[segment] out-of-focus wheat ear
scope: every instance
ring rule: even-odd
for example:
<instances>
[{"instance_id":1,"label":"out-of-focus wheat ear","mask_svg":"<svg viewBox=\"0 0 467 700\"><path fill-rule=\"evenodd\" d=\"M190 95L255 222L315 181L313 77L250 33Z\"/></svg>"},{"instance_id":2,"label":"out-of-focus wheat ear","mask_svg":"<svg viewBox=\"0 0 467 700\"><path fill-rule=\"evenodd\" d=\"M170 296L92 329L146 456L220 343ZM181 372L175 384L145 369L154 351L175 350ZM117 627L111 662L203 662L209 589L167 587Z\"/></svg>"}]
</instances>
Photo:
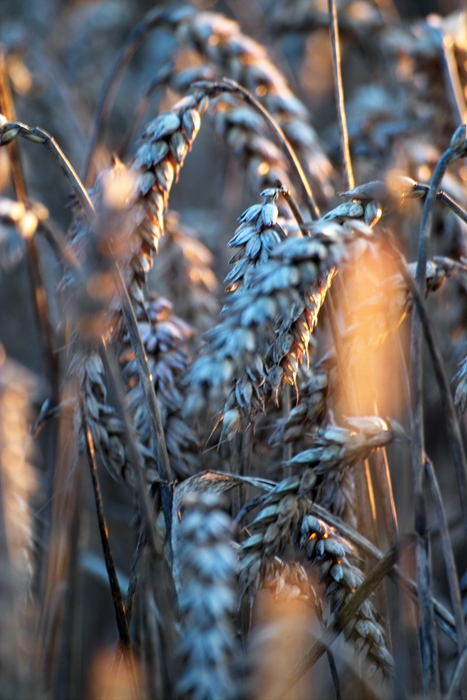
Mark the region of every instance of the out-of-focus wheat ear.
<instances>
[{"instance_id":1,"label":"out-of-focus wheat ear","mask_svg":"<svg viewBox=\"0 0 467 700\"><path fill-rule=\"evenodd\" d=\"M38 486L32 463L33 447L27 423L31 420L31 399L37 391L33 378L25 369L7 359L4 348L0 346L0 550L0 666L2 670L2 697L39 697L40 692L32 640L36 615L35 602L33 596L34 560L32 523L30 510L32 497Z\"/></svg>"},{"instance_id":2,"label":"out-of-focus wheat ear","mask_svg":"<svg viewBox=\"0 0 467 700\"><path fill-rule=\"evenodd\" d=\"M86 160L85 172L89 172L89 163L96 144L96 137L103 129L112 105L117 84L127 64L134 52L154 27L167 26L172 29L181 43L187 43L197 51L208 64L207 69L213 67L221 75L234 79L258 97L265 107L276 119L304 164L315 186L320 190L321 200L334 192L331 183L332 167L309 120L309 116L305 107L290 90L283 74L271 63L263 46L241 33L239 25L220 14L201 12L186 7L180 9L150 12L134 30L115 61L103 89ZM264 134L260 124L249 108L240 108L226 96L214 116L216 130L225 137L228 146L234 149L245 161L248 173L256 188L263 188L272 185L276 177L286 182L287 178L281 153ZM189 80L186 76L179 79L175 73L172 83L175 89L184 91ZM193 80L202 77L189 72ZM90 181L89 174L84 180L89 187Z\"/></svg>"},{"instance_id":3,"label":"out-of-focus wheat ear","mask_svg":"<svg viewBox=\"0 0 467 700\"><path fill-rule=\"evenodd\" d=\"M82 180L88 188L93 180L94 170L92 160L106 127L117 91L119 82L127 66L152 29L159 26L172 26L180 21L186 15L194 12L193 8L187 7L173 8L162 10L158 7L149 11L142 20L133 30L119 52L104 83L94 119L93 126L84 161Z\"/></svg>"},{"instance_id":4,"label":"out-of-focus wheat ear","mask_svg":"<svg viewBox=\"0 0 467 700\"><path fill-rule=\"evenodd\" d=\"M38 664L43 680L45 691L51 695L57 690L61 681L59 673L62 656L62 632L65 615L67 582L70 570L70 559L72 555L72 533L76 531L76 520L80 518L82 513L80 470L76 468L78 457L73 431L73 408L78 388L76 377L68 377L65 381L61 391L61 405L57 433L56 462L54 466L54 476L50 489L50 511L42 567L42 576L40 594L40 613L34 641L37 650Z\"/></svg>"},{"instance_id":5,"label":"out-of-focus wheat ear","mask_svg":"<svg viewBox=\"0 0 467 700\"><path fill-rule=\"evenodd\" d=\"M319 210L316 204L310 185L294 150L274 117L247 89L235 81L224 77L220 82L201 81L193 84L193 88L201 89L212 99L224 93L230 94L242 100L260 116L274 137L280 150L284 156L288 171L292 177L299 193L313 220L317 220L319 216ZM281 182L283 175L274 172L272 183Z\"/></svg>"},{"instance_id":6,"label":"out-of-focus wheat ear","mask_svg":"<svg viewBox=\"0 0 467 700\"><path fill-rule=\"evenodd\" d=\"M180 585L178 599L182 628L179 651L182 666L177 684L180 697L204 700L220 700L240 697L242 681L239 665L240 656L234 623L234 618L238 604L238 596L236 588L237 557L231 542L231 531L230 520L224 511L219 495L206 492L187 494L181 502L179 532Z\"/></svg>"},{"instance_id":7,"label":"out-of-focus wheat ear","mask_svg":"<svg viewBox=\"0 0 467 700\"><path fill-rule=\"evenodd\" d=\"M179 478L184 478L199 471L200 447L196 432L183 420L182 411L185 390L180 381L187 368L189 361L188 350L186 342L195 332L190 326L172 313L172 305L165 299L159 298L152 294L143 309L137 309L137 318L145 349L150 373L158 399L163 427L171 466ZM140 383L138 368L128 334L124 335L121 343L120 360L127 389L127 398L128 406L132 414L139 441L145 448L148 455L153 451L150 418L145 408L143 392Z\"/></svg>"},{"instance_id":8,"label":"out-of-focus wheat ear","mask_svg":"<svg viewBox=\"0 0 467 700\"><path fill-rule=\"evenodd\" d=\"M116 409L108 403L105 370L101 357L97 351L92 351L75 354L69 371L77 375L86 407L88 422L94 445L104 465L113 478L122 480L127 486L132 494L135 495L134 467L129 458L124 434L125 430L122 420L118 417ZM136 443L145 468L145 475L148 490L158 479L156 461L146 446L136 437ZM82 422L81 409L77 405L75 415L75 432L77 436L80 452L84 453L86 446Z\"/></svg>"},{"instance_id":9,"label":"out-of-focus wheat ear","mask_svg":"<svg viewBox=\"0 0 467 700\"><path fill-rule=\"evenodd\" d=\"M180 23L177 33L181 40L189 42L205 59L208 63L219 68L222 75L232 79L244 86L250 93L254 94L276 120L307 170L314 187L321 188L326 196L333 193L330 183L332 167L326 156L315 131L311 126L308 111L291 91L283 74L269 59L265 47L242 33L237 23L218 13L196 13ZM240 129L235 130L236 115L237 111L233 105L231 142L242 150L246 146L246 150L250 147L253 157L249 169L260 175L264 163L266 172L269 165L268 157L255 147L255 134L248 135L243 139L242 129L246 116L242 119L239 111L238 116ZM230 101L223 98L219 118L225 113L225 122L229 121L232 108ZM273 177L267 181L263 181L262 186L273 184ZM218 128L223 129L222 121Z\"/></svg>"},{"instance_id":10,"label":"out-of-focus wheat ear","mask_svg":"<svg viewBox=\"0 0 467 700\"><path fill-rule=\"evenodd\" d=\"M165 218L165 235L161 242L160 250L154 261L154 275L157 280L157 291L170 300L173 305L175 313L199 331L204 332L211 326L219 311L219 303L218 298L219 284L213 269L214 257L210 250L203 244L197 231L193 228L184 224L176 212L170 210Z\"/></svg>"},{"instance_id":11,"label":"out-of-focus wheat ear","mask_svg":"<svg viewBox=\"0 0 467 700\"><path fill-rule=\"evenodd\" d=\"M349 321L349 328L343 334L342 343L346 356L351 358L359 353L358 343L366 342L366 347L376 350L385 340L388 336L398 328L413 308L413 295L402 273L386 278L380 283L374 295L366 299L356 308L351 310L348 315ZM425 296L439 290L447 280L465 272L464 267L452 259L436 257L432 260L427 260L426 264L425 281L426 285ZM363 338L363 318L367 319L371 317L372 333ZM412 276L415 277L416 263L410 263L408 268Z\"/></svg>"}]
</instances>

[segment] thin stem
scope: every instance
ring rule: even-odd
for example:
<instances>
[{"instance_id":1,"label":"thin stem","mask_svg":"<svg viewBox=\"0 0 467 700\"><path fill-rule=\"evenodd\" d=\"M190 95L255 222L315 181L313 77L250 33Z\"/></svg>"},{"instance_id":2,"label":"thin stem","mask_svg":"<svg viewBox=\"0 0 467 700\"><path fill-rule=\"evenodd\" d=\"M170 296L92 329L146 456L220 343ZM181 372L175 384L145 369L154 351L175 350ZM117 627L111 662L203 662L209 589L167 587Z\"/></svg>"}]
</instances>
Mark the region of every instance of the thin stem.
<instances>
[{"instance_id":1,"label":"thin stem","mask_svg":"<svg viewBox=\"0 0 467 700\"><path fill-rule=\"evenodd\" d=\"M308 238L310 235L310 227L306 223L296 202L291 192L284 186L280 180L276 179L274 182L274 186L280 189L280 193L287 203L290 208L303 236Z\"/></svg>"},{"instance_id":2,"label":"thin stem","mask_svg":"<svg viewBox=\"0 0 467 700\"><path fill-rule=\"evenodd\" d=\"M411 346L410 353L411 399L411 441L414 499L417 564L417 579L419 590L419 617L423 674L424 697L438 696L439 692L439 673L433 611L431 603L430 585L430 575L427 546L427 533L426 508L424 490L424 444L422 378L422 330L419 310L416 304L412 314ZM442 156L436 167L425 202L420 229L417 264L416 281L421 297L425 297L426 279L427 244L431 233L437 192L448 165L452 160L453 150L449 149Z\"/></svg>"},{"instance_id":3,"label":"thin stem","mask_svg":"<svg viewBox=\"0 0 467 700\"><path fill-rule=\"evenodd\" d=\"M283 150L291 170L295 177L305 203L313 220L319 219L319 210L314 199L310 186L298 159L294 151L282 130L275 120L269 113L254 97L250 92L233 80L224 77L221 82L205 81L200 81L193 84L193 88L205 90L208 95L212 97L219 93L228 92L235 94L240 95L244 101L258 112L263 118L271 130L280 146Z\"/></svg>"},{"instance_id":4,"label":"thin stem","mask_svg":"<svg viewBox=\"0 0 467 700\"><path fill-rule=\"evenodd\" d=\"M332 622L321 637L297 664L287 676L282 691L277 697L282 697L284 693L289 691L296 684L330 647L345 627L355 615L362 604L368 598L389 572L393 570L399 555L401 545L407 545L412 539L412 535L404 537L403 542L397 542L383 557L363 582L349 598L336 614Z\"/></svg>"},{"instance_id":5,"label":"thin stem","mask_svg":"<svg viewBox=\"0 0 467 700\"><path fill-rule=\"evenodd\" d=\"M467 649L465 649L460 659L459 660L453 677L447 693L444 700L454 700L456 696L457 692L465 673L467 669Z\"/></svg>"},{"instance_id":6,"label":"thin stem","mask_svg":"<svg viewBox=\"0 0 467 700\"><path fill-rule=\"evenodd\" d=\"M341 700L342 696L340 687L340 683L337 668L334 657L332 651L328 649L326 652L329 667L333 684L335 700Z\"/></svg>"},{"instance_id":7,"label":"thin stem","mask_svg":"<svg viewBox=\"0 0 467 700\"><path fill-rule=\"evenodd\" d=\"M146 532L144 527L141 527L139 532L138 539L130 571L130 577L125 601L126 621L129 628L132 617L136 592L138 584L140 572L140 564L146 541ZM123 649L120 643L117 646L111 668L107 688L104 699L108 696L109 690L115 686L119 667L123 653Z\"/></svg>"},{"instance_id":8,"label":"thin stem","mask_svg":"<svg viewBox=\"0 0 467 700\"><path fill-rule=\"evenodd\" d=\"M32 128L20 122L6 122L0 128L0 146L5 145L5 134L8 138L7 143L19 136L33 142L42 144L48 151L59 166L69 182L79 201L91 222L95 219L95 210L89 195L80 180L71 164L61 149L50 134L44 130L38 127ZM10 137L13 132L14 136Z\"/></svg>"},{"instance_id":9,"label":"thin stem","mask_svg":"<svg viewBox=\"0 0 467 700\"><path fill-rule=\"evenodd\" d=\"M467 224L467 212L460 207L453 199L442 190L438 190L436 197L441 201L447 206L462 220ZM421 196L425 197L430 189L428 185L417 184L413 187L415 192L421 192L425 193Z\"/></svg>"},{"instance_id":10,"label":"thin stem","mask_svg":"<svg viewBox=\"0 0 467 700\"><path fill-rule=\"evenodd\" d=\"M291 387L287 383L282 393L282 415L285 422L290 413L291 409ZM292 459L293 453L293 446L291 442L284 442L282 452L282 456L285 466ZM286 478L292 475L292 469L290 466L284 468L283 476Z\"/></svg>"},{"instance_id":11,"label":"thin stem","mask_svg":"<svg viewBox=\"0 0 467 700\"><path fill-rule=\"evenodd\" d=\"M338 120L339 138L342 161L344 169L344 178L347 191L353 189L355 185L351 160L350 155L348 134L342 81L340 48L336 0L328 0L328 4L330 19L330 32L332 48L332 57L334 77L334 83L336 104Z\"/></svg>"},{"instance_id":12,"label":"thin stem","mask_svg":"<svg viewBox=\"0 0 467 700\"><path fill-rule=\"evenodd\" d=\"M440 530L441 546L443 554L451 601L452 608L456 624L457 643L459 658L461 658L464 651L467 647L467 634L465 625L462 601L454 555L450 538L446 514L443 504L441 493L432 462L426 456L425 465L426 471L431 487L432 494L435 502L435 506ZM466 690L464 686L463 697L466 697Z\"/></svg>"},{"instance_id":13,"label":"thin stem","mask_svg":"<svg viewBox=\"0 0 467 700\"><path fill-rule=\"evenodd\" d=\"M98 476L92 435L88 420L84 400L80 395L80 408L84 434L86 443L86 451L90 469L101 541L108 578L111 591L118 631L121 646L127 651L131 652L131 645L130 638L123 599L119 584L110 544L108 530L105 519L102 498Z\"/></svg>"},{"instance_id":14,"label":"thin stem","mask_svg":"<svg viewBox=\"0 0 467 700\"><path fill-rule=\"evenodd\" d=\"M448 206L453 212L455 214L463 221L467 224L467 213L451 198L443 191L439 191L437 194L438 199Z\"/></svg>"},{"instance_id":15,"label":"thin stem","mask_svg":"<svg viewBox=\"0 0 467 700\"><path fill-rule=\"evenodd\" d=\"M127 623L129 625L131 621L134 606L134 602L137 588L140 564L143 552L146 545L147 538L145 528L141 526L136 547L131 566L128 586L125 603Z\"/></svg>"},{"instance_id":16,"label":"thin stem","mask_svg":"<svg viewBox=\"0 0 467 700\"><path fill-rule=\"evenodd\" d=\"M0 48L0 110L9 122L15 122L16 118L14 103L11 92L8 76L8 72L4 53ZM16 140L9 145L9 154L10 158L12 179L16 197L20 202L27 206L27 196L20 157Z\"/></svg>"}]
</instances>

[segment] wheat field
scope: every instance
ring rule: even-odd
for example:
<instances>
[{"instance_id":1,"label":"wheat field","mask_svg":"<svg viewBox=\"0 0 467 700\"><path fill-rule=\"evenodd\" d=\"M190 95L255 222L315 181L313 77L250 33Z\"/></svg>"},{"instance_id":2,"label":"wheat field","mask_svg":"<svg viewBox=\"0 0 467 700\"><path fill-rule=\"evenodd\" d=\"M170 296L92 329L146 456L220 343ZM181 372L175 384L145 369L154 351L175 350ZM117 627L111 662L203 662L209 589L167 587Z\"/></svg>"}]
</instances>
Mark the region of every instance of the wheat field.
<instances>
[{"instance_id":1,"label":"wheat field","mask_svg":"<svg viewBox=\"0 0 467 700\"><path fill-rule=\"evenodd\" d=\"M3 0L0 9L0 700L325 700L453 699L467 697L467 14L461 1L408 2L389 0L195 0L186 4L122 0Z\"/></svg>"}]
</instances>

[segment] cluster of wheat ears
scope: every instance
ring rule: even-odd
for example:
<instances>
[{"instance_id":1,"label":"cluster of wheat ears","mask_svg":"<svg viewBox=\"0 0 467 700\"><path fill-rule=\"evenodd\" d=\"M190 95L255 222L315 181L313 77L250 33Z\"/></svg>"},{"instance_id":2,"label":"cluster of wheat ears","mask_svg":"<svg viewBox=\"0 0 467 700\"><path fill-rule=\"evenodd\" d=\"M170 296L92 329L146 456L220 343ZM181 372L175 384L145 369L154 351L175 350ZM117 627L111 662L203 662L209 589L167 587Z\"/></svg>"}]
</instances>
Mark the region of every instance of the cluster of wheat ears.
<instances>
[{"instance_id":1,"label":"cluster of wheat ears","mask_svg":"<svg viewBox=\"0 0 467 700\"><path fill-rule=\"evenodd\" d=\"M79 697L227 699L304 697L446 698L467 697L467 633L461 586L467 567L467 466L463 414L467 406L467 175L466 163L467 14L422 22L416 29L396 20L391 3L367 3L363 20L351 3L329 0L329 13L318 3L291 2L276 23L311 35L329 31L338 123L325 148L310 123L310 116L264 48L223 15L187 6L151 11L123 45L103 89L81 180L53 137L43 129L17 121L8 76L8 55L0 60L0 146L7 147L12 196L0 196L0 274L10 274L27 260L46 373L47 400L37 412L38 381L0 348L0 698L52 698ZM242 213L228 245L234 252L223 299L213 270L214 254L168 205L171 191L205 121L241 164L255 202ZM187 69L175 61L158 72L146 95L165 89L173 103L146 124L130 160L98 165L113 99L126 65L150 32L171 32L176 47L196 58ZM74 590L83 559L78 537L84 491L91 483L115 620L115 646L96 670L74 662L80 628L76 621L88 608ZM73 191L71 222L66 234L51 220L44 206L28 197L20 156L24 140L43 150L43 168L60 168ZM378 33L377 59L393 73L388 81L345 101L341 73L339 27L346 37L362 45L364 33ZM105 467L128 497L131 513L127 526L134 551L125 587L112 554L120 544L106 525ZM56 293L46 288L38 236L46 240L62 269ZM217 231L217 252L225 238Z\"/></svg>"}]
</instances>

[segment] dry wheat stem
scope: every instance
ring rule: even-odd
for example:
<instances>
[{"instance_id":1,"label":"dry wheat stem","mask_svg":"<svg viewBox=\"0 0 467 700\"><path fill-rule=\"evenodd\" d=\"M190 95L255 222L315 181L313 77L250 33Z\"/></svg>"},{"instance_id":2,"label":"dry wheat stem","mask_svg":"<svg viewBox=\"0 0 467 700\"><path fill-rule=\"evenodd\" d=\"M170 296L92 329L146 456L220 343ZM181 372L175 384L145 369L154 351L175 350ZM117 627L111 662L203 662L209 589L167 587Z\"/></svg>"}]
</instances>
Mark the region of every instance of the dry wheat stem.
<instances>
[{"instance_id":1,"label":"dry wheat stem","mask_svg":"<svg viewBox=\"0 0 467 700\"><path fill-rule=\"evenodd\" d=\"M355 185L350 154L346 115L342 80L340 47L338 23L336 0L328 0L328 8L330 20L330 34L331 38L335 96L337 112L337 118L339 130L339 138L344 175L345 185L347 190L353 189Z\"/></svg>"},{"instance_id":2,"label":"dry wheat stem","mask_svg":"<svg viewBox=\"0 0 467 700\"><path fill-rule=\"evenodd\" d=\"M448 690L445 696L445 700L455 700L459 688L461 684L467 669L467 649L465 649L457 664L454 675L452 679Z\"/></svg>"},{"instance_id":3,"label":"dry wheat stem","mask_svg":"<svg viewBox=\"0 0 467 700\"><path fill-rule=\"evenodd\" d=\"M81 183L75 171L63 152L55 141L53 137L44 130L38 127L32 128L19 122L8 123L2 115L0 116L0 146L10 143L18 136L34 143L42 144L49 152L57 163L67 179L88 217L89 221L93 221L95 217L95 211L91 199Z\"/></svg>"},{"instance_id":4,"label":"dry wheat stem","mask_svg":"<svg viewBox=\"0 0 467 700\"><path fill-rule=\"evenodd\" d=\"M91 473L95 501L102 547L112 596L116 620L121 644L124 650L128 652L127 661L132 668L131 653L131 644L123 599L120 589L108 534L108 529L106 524L100 487L97 471L97 467L94 450L93 438L87 417L87 411L84 400L81 396L80 409L83 425L83 431L85 436L87 456ZM130 672L134 677L134 667Z\"/></svg>"},{"instance_id":5,"label":"dry wheat stem","mask_svg":"<svg viewBox=\"0 0 467 700\"><path fill-rule=\"evenodd\" d=\"M457 61L454 54L454 50L452 38L448 36L444 37L438 29L441 48L441 61L445 83L455 123L462 123L467 117L467 108L457 66Z\"/></svg>"},{"instance_id":6,"label":"dry wheat stem","mask_svg":"<svg viewBox=\"0 0 467 700\"><path fill-rule=\"evenodd\" d=\"M0 110L5 116L8 122L16 122L15 108L10 86L7 66L3 50L0 49ZM8 148L10 158L13 184L17 200L27 207L27 195L21 161L17 143L14 140Z\"/></svg>"},{"instance_id":7,"label":"dry wheat stem","mask_svg":"<svg viewBox=\"0 0 467 700\"><path fill-rule=\"evenodd\" d=\"M159 474L163 482L161 486L163 506L167 529L170 533L171 521L171 503L172 499L170 485L173 478L167 451L158 402L148 366L145 352L134 309L120 273L117 278L123 303L123 312L127 329L136 358L140 380L150 416L149 424L151 429Z\"/></svg>"},{"instance_id":8,"label":"dry wheat stem","mask_svg":"<svg viewBox=\"0 0 467 700\"><path fill-rule=\"evenodd\" d=\"M445 192L442 190L437 191L437 198L445 204L463 221L467 224L467 213ZM426 197L427 194L430 188L429 186L416 183L414 186L414 189L422 193L422 197Z\"/></svg>"},{"instance_id":9,"label":"dry wheat stem","mask_svg":"<svg viewBox=\"0 0 467 700\"><path fill-rule=\"evenodd\" d=\"M449 533L446 515L438 482L432 462L426 456L425 461L425 468L435 503L436 512L440 530L440 534L451 601L451 605L456 623L457 646L458 650L459 658L461 658L463 652L467 647L467 632L465 627L465 623L460 589L454 555ZM465 697L465 692L461 694Z\"/></svg>"},{"instance_id":10,"label":"dry wheat stem","mask_svg":"<svg viewBox=\"0 0 467 700\"><path fill-rule=\"evenodd\" d=\"M455 405L459 412L459 414L463 414L467 408L467 354L460 364L460 368L456 376L458 383L455 394Z\"/></svg>"}]
</instances>

